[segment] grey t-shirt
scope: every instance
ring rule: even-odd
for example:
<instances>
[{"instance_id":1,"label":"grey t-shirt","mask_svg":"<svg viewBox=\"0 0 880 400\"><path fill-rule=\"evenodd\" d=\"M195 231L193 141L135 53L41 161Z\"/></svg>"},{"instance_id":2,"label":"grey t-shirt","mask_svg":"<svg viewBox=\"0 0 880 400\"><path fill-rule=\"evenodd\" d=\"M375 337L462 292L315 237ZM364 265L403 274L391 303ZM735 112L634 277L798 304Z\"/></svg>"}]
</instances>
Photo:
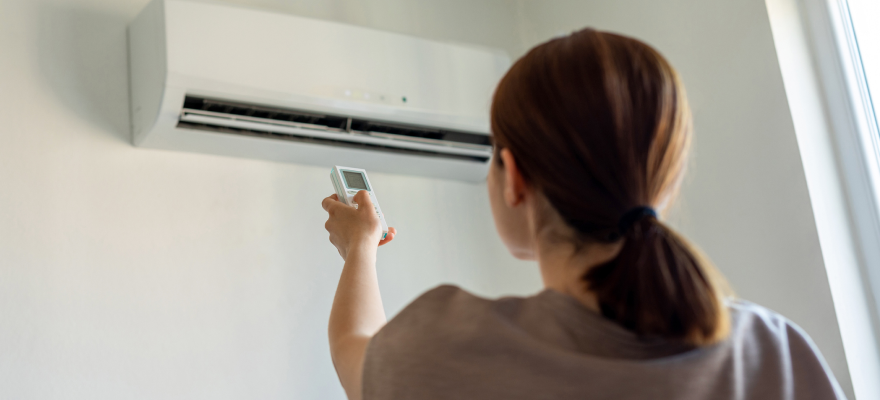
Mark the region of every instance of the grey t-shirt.
<instances>
[{"instance_id":1,"label":"grey t-shirt","mask_svg":"<svg viewBox=\"0 0 880 400\"><path fill-rule=\"evenodd\" d=\"M511 297L492 300L477 297L453 286L440 286L419 297L382 328L368 345L363 374L364 400L409 399L822 399L844 399L843 393L815 346L805 332L783 317L759 306L741 301L731 301L728 305L732 320L731 335L725 340L709 347L693 348L659 339L644 339L591 311L569 296L550 290L525 298Z\"/></svg>"}]
</instances>

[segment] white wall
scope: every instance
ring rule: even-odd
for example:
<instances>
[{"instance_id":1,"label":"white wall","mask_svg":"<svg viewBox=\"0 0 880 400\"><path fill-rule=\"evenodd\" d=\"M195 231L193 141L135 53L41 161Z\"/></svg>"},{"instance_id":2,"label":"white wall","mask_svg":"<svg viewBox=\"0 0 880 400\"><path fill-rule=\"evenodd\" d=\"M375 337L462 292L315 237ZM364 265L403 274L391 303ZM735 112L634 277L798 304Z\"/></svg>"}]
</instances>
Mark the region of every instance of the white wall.
<instances>
[{"instance_id":1,"label":"white wall","mask_svg":"<svg viewBox=\"0 0 880 400\"><path fill-rule=\"evenodd\" d=\"M0 398L7 399L344 398L330 363L325 326L342 261L327 240L320 200L332 192L327 169L134 148L129 142L125 28L146 1L91 0L69 1L2 0L0 8L0 264ZM390 223L401 231L397 240L380 251L379 274L386 306L392 314L425 289L443 282L454 282L482 294L525 293L539 289L539 277L533 266L511 261L495 236L483 186L391 175L370 174ZM513 10L505 2L393 1L252 2L270 8L438 38L498 46L513 28Z\"/></svg>"},{"instance_id":2,"label":"white wall","mask_svg":"<svg viewBox=\"0 0 880 400\"><path fill-rule=\"evenodd\" d=\"M672 1L638 0L598 1L548 0L544 1L517 1L518 16L523 29L522 50L557 34L588 26L635 36L658 48L682 74L693 109L696 129L694 158L682 196L672 218L673 222L705 251L727 277L739 296L780 312L801 326L813 337L850 399L853 392L824 264L800 154L777 58L764 0L721 1L692 0Z\"/></svg>"}]
</instances>

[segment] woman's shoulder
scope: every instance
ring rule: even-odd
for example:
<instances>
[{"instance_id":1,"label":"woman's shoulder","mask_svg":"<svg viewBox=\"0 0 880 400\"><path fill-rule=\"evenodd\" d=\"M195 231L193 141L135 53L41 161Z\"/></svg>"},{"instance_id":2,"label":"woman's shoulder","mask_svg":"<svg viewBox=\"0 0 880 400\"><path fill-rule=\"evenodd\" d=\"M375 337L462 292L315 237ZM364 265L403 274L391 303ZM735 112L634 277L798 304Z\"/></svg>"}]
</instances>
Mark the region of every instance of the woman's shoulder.
<instances>
[{"instance_id":1,"label":"woman's shoulder","mask_svg":"<svg viewBox=\"0 0 880 400\"><path fill-rule=\"evenodd\" d=\"M457 303L474 303L489 302L490 300L475 295L455 285L447 284L443 284L427 291L414 300L405 310L412 307L419 308L427 307L430 308L442 308Z\"/></svg>"},{"instance_id":2,"label":"woman's shoulder","mask_svg":"<svg viewBox=\"0 0 880 400\"><path fill-rule=\"evenodd\" d=\"M727 300L727 305L731 313L732 327L729 343L736 353L744 358L740 361L754 369L759 369L770 375L786 372L779 379L788 382L796 398L806 393L825 394L816 398L846 398L820 351L807 333L794 322L780 314L765 307L743 300Z\"/></svg>"},{"instance_id":3,"label":"woman's shoulder","mask_svg":"<svg viewBox=\"0 0 880 400\"><path fill-rule=\"evenodd\" d=\"M808 335L796 324L781 314L765 307L742 299L729 299L725 301L731 315L732 323L732 335L735 339L738 336L753 336L775 340L782 340L787 337L794 336L803 338L812 345Z\"/></svg>"},{"instance_id":4,"label":"woman's shoulder","mask_svg":"<svg viewBox=\"0 0 880 400\"><path fill-rule=\"evenodd\" d=\"M479 307L489 300L478 297L454 285L445 284L436 287L427 291L418 297L398 313L389 323L399 323L403 320L417 319L421 316L429 317L431 320L435 320L439 316L449 316L451 312L471 309L475 306Z\"/></svg>"},{"instance_id":5,"label":"woman's shoulder","mask_svg":"<svg viewBox=\"0 0 880 400\"><path fill-rule=\"evenodd\" d=\"M436 375L444 371L449 374L466 370L470 364L467 359L485 348L492 335L486 334L498 331L498 319L493 317L499 304L503 299L495 300L479 297L456 286L441 285L422 294L397 314L371 339L367 349L364 367L364 393L379 393L395 388L402 389L411 387L410 383L403 384L405 376L415 379Z\"/></svg>"},{"instance_id":6,"label":"woman's shoulder","mask_svg":"<svg viewBox=\"0 0 880 400\"><path fill-rule=\"evenodd\" d=\"M795 351L801 351L819 354L818 350L807 333L795 323L779 313L757 304L741 299L731 299L726 301L731 317L732 326L730 339L734 345L743 345L750 346L759 345L763 348L767 349L775 347L780 349L791 348Z\"/></svg>"},{"instance_id":7,"label":"woman's shoulder","mask_svg":"<svg viewBox=\"0 0 880 400\"><path fill-rule=\"evenodd\" d=\"M507 322L511 316L518 314L526 298L514 297L503 297L496 299L483 298L453 285L441 285L424 293L409 304L395 316L374 336L371 346L378 347L393 345L397 351L410 351L413 347L421 351L438 350L447 351L453 348L472 347L498 331L513 328Z\"/></svg>"},{"instance_id":8,"label":"woman's shoulder","mask_svg":"<svg viewBox=\"0 0 880 400\"><path fill-rule=\"evenodd\" d=\"M386 326L383 330L393 331L402 329L411 332L421 329L429 329L436 334L441 333L444 329L455 330L458 336L465 332L474 324L484 321L487 314L493 314L514 307L524 299L515 297L505 297L498 299L491 299L478 296L454 285L440 285L424 293L413 301L395 316Z\"/></svg>"}]
</instances>

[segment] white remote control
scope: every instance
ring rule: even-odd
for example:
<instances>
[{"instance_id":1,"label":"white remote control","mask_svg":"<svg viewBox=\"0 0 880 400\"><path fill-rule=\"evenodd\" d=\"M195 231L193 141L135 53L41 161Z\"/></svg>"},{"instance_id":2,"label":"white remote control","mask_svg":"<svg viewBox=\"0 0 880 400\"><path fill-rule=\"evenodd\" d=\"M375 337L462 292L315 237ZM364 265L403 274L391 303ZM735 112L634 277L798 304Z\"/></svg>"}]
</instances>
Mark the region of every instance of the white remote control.
<instances>
[{"instance_id":1,"label":"white remote control","mask_svg":"<svg viewBox=\"0 0 880 400\"><path fill-rule=\"evenodd\" d=\"M334 186L335 191L340 201L350 206L357 208L358 206L353 199L354 195L360 190L364 190L368 192L376 213L378 215L383 233L381 239L385 239L388 233L388 227L371 184L364 169L335 166L331 171L331 180Z\"/></svg>"}]
</instances>

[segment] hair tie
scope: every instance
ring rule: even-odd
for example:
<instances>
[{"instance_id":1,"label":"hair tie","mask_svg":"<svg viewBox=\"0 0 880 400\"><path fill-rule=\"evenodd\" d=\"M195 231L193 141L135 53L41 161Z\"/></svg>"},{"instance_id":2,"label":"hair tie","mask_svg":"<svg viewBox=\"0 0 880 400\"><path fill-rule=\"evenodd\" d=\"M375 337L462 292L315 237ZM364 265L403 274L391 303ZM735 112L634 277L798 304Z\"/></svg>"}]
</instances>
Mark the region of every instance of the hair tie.
<instances>
[{"instance_id":1,"label":"hair tie","mask_svg":"<svg viewBox=\"0 0 880 400\"><path fill-rule=\"evenodd\" d=\"M651 217L656 218L657 214L653 208L645 206L638 206L640 207L635 207L623 214L618 223L618 229L621 236L626 235L633 225L646 217Z\"/></svg>"}]
</instances>

